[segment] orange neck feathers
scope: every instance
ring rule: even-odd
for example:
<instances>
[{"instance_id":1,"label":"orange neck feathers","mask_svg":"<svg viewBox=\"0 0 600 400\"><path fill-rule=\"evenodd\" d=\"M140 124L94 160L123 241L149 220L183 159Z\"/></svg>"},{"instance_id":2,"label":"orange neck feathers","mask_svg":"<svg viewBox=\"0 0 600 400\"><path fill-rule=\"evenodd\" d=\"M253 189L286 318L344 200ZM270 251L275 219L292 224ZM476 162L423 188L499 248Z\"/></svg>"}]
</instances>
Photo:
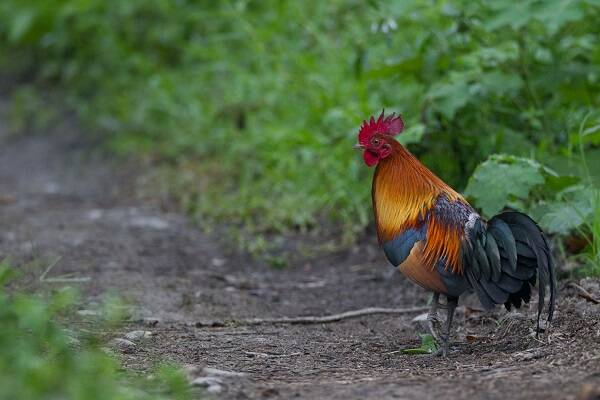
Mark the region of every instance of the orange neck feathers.
<instances>
[{"instance_id":1,"label":"orange neck feathers","mask_svg":"<svg viewBox=\"0 0 600 400\"><path fill-rule=\"evenodd\" d=\"M440 257L444 257L453 270L460 270L460 240L462 236L462 230L436 223L435 215L431 212L439 195L445 195L449 201L461 201L466 203L463 197L445 183L422 164L408 151L400 144L394 140L389 140L392 147L391 155L381 160L376 169L373 180L372 195L377 231L380 242L389 241L406 229L420 226L429 214L427 244L423 252L425 264L433 268Z\"/></svg>"}]
</instances>

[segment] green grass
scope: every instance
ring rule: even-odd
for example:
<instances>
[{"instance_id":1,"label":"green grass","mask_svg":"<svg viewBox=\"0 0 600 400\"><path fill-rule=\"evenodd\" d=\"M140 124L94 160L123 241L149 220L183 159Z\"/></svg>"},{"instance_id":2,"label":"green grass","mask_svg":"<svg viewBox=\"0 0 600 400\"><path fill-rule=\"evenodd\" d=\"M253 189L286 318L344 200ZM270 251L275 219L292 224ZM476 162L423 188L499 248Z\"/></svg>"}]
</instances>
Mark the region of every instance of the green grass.
<instances>
[{"instance_id":1,"label":"green grass","mask_svg":"<svg viewBox=\"0 0 600 400\"><path fill-rule=\"evenodd\" d=\"M600 277L600 190L596 190L595 195L595 206L593 210L592 218L591 220L587 220L585 225L589 232L586 236L589 240L588 251L583 255L586 263L580 272L581 275L586 276L595 276Z\"/></svg>"},{"instance_id":2,"label":"green grass","mask_svg":"<svg viewBox=\"0 0 600 400\"><path fill-rule=\"evenodd\" d=\"M578 147L582 168L585 174L586 182L592 189L590 194L591 200L590 205L590 209L587 215L582 215L583 224L578 229L580 233L588 240L587 252L582 255L586 262L584 267L579 271L582 276L600 276L600 186L596 184L595 180L589 167L588 160L585 151L585 142L592 136L591 140L594 140L594 134L597 138L600 131L600 124L587 128L586 123L593 113L591 112L586 115L581 124L578 134Z\"/></svg>"},{"instance_id":3,"label":"green grass","mask_svg":"<svg viewBox=\"0 0 600 400\"><path fill-rule=\"evenodd\" d=\"M591 263L593 267L591 273L596 276L600 276L600 193L597 192L596 202L596 206L594 212L594 218L591 227L592 236L591 251L592 258Z\"/></svg>"},{"instance_id":4,"label":"green grass","mask_svg":"<svg viewBox=\"0 0 600 400\"><path fill-rule=\"evenodd\" d=\"M176 367L164 364L155 368L155 378L149 380L122 372L118 359L103 349L106 344L105 334L110 330L109 320L92 326L77 324L74 312L78 297L73 289L66 287L55 291L48 296L6 290L6 284L14 284L15 269L4 260L0 265L0 350L0 399L22 400L41 399L104 399L133 400L186 399L191 398L186 379Z\"/></svg>"}]
</instances>

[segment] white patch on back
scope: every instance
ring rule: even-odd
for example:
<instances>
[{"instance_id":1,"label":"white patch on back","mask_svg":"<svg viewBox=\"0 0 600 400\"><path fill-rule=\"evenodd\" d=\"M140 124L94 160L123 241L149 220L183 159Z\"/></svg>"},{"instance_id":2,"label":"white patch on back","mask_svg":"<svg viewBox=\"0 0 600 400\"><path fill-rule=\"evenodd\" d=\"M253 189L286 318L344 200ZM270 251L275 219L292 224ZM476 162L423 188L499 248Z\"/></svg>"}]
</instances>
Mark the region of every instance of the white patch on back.
<instances>
[{"instance_id":1,"label":"white patch on back","mask_svg":"<svg viewBox=\"0 0 600 400\"><path fill-rule=\"evenodd\" d=\"M475 222L480 218L479 214L475 213L477 212L473 212L468 215L468 219L465 225L464 231L468 238L470 232L474 227Z\"/></svg>"}]
</instances>

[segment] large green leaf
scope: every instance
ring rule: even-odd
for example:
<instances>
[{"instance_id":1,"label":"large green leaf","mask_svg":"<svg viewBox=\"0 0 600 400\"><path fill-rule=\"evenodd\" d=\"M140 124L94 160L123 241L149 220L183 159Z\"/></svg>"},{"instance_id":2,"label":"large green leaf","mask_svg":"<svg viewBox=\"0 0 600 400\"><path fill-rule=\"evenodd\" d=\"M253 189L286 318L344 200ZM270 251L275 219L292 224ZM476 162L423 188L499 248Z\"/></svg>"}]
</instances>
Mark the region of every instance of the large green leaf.
<instances>
[{"instance_id":1,"label":"large green leaf","mask_svg":"<svg viewBox=\"0 0 600 400\"><path fill-rule=\"evenodd\" d=\"M545 182L542 166L537 162L527 158L505 155L493 155L478 166L469 181L465 194L475 200L475 204L488 217L498 212L513 199L527 199L532 188Z\"/></svg>"},{"instance_id":2,"label":"large green leaf","mask_svg":"<svg viewBox=\"0 0 600 400\"><path fill-rule=\"evenodd\" d=\"M8 36L10 41L16 43L20 41L29 31L34 24L36 16L35 10L27 9L22 12L17 14L13 19L9 27L9 32Z\"/></svg>"},{"instance_id":3,"label":"large green leaf","mask_svg":"<svg viewBox=\"0 0 600 400\"><path fill-rule=\"evenodd\" d=\"M488 28L493 30L509 26L516 30L522 28L530 23L534 20L542 22L544 26L551 34L555 33L567 23L582 19L585 15L582 6L585 1L577 0L525 0L517 2L506 0L498 0L490 3L490 8L494 9L494 15L489 21Z\"/></svg>"},{"instance_id":4,"label":"large green leaf","mask_svg":"<svg viewBox=\"0 0 600 400\"><path fill-rule=\"evenodd\" d=\"M565 193L557 200L544 205L540 213L539 224L548 232L553 233L566 234L585 224L587 221L591 221L595 208L595 204L598 200L598 190L588 187L584 187L578 186Z\"/></svg>"}]
</instances>

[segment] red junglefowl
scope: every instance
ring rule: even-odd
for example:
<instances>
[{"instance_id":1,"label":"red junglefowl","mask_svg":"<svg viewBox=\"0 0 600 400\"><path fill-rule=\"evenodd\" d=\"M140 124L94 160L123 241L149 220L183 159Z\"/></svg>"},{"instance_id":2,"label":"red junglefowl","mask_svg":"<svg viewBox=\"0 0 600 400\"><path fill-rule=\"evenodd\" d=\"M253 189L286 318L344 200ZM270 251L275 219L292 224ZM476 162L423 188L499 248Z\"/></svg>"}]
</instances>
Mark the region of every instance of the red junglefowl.
<instances>
[{"instance_id":1,"label":"red junglefowl","mask_svg":"<svg viewBox=\"0 0 600 400\"><path fill-rule=\"evenodd\" d=\"M446 355L454 312L460 295L474 290L484 308L488 309L503 303L508 310L529 302L532 288L538 282L539 297L536 332L540 332L540 318L544 307L546 286L550 285L550 297L548 307L548 324L552 319L555 303L555 271L548 243L538 225L527 215L513 211L502 212L486 222L465 199L422 164L393 137L405 128L401 117L394 114L385 117L383 111L377 120L373 116L360 127L356 148L363 150L364 161L368 167L376 166L372 186L372 198L378 239L388 260L410 279L424 288L433 292L433 302L427 319L430 332L440 347L440 354ZM440 293L446 296L447 319L443 330L437 315Z\"/></svg>"}]
</instances>

